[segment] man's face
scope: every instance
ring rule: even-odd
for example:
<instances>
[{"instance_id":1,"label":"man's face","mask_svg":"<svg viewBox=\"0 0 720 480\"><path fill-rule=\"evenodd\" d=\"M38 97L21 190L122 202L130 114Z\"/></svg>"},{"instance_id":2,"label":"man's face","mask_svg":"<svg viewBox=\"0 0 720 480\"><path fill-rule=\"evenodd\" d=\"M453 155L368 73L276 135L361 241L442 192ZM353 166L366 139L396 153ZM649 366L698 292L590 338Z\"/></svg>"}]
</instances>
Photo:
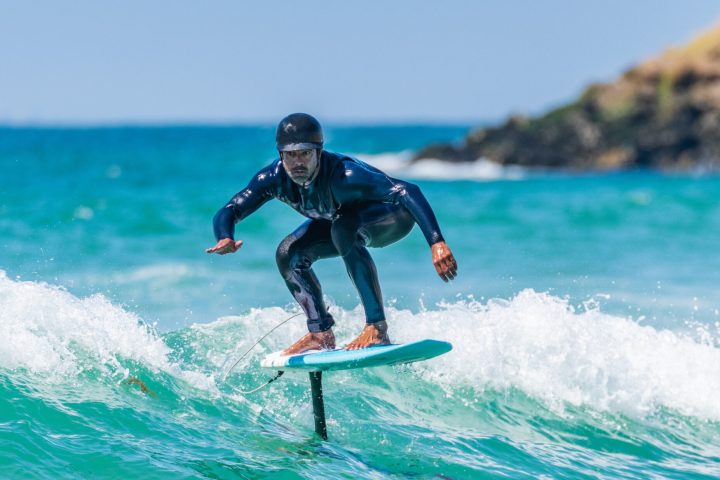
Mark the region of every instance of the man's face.
<instances>
[{"instance_id":1,"label":"man's face","mask_svg":"<svg viewBox=\"0 0 720 480\"><path fill-rule=\"evenodd\" d=\"M302 185L308 182L313 176L318 166L318 159L317 150L313 149L301 150L281 152L283 166L286 172L295 183Z\"/></svg>"}]
</instances>

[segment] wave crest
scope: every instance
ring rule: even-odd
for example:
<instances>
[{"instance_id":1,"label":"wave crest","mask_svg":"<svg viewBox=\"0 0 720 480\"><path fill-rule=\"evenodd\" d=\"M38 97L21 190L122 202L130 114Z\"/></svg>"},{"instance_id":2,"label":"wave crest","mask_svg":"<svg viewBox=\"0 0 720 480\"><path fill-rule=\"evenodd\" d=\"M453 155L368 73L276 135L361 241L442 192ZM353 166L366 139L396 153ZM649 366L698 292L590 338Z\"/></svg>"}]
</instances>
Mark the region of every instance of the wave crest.
<instances>
[{"instance_id":1,"label":"wave crest","mask_svg":"<svg viewBox=\"0 0 720 480\"><path fill-rule=\"evenodd\" d=\"M720 391L720 349L697 342L685 334L641 325L631 319L602 313L597 307L578 310L565 299L525 289L510 301L464 302L444 305L442 311L429 311L415 315L397 312L400 322L396 328L405 336L415 337L419 328L421 335L445 339L455 344L454 352L424 366L434 380L451 389L458 385L472 386L477 389L501 389L516 388L557 408L567 404L643 416L662 408L669 408L686 415L720 420L720 407L713 392Z\"/></svg>"},{"instance_id":2,"label":"wave crest","mask_svg":"<svg viewBox=\"0 0 720 480\"><path fill-rule=\"evenodd\" d=\"M683 333L640 325L631 319L602 313L598 307L575 308L565 299L527 289L508 300L493 299L486 302L462 300L418 312L387 308L391 337L397 343L432 337L454 343L453 352L414 367L420 380L443 387L449 394L471 391L518 389L560 410L565 405L586 406L596 410L643 416L666 407L688 416L720 421L720 406L715 397L720 388L720 349L711 341L702 344ZM201 389L216 392L215 380L238 354L291 313L281 308L257 308L245 314L160 335L133 315L98 295L79 299L63 289L43 283L12 281L0 270L0 336L6 340L0 344L0 364L4 370L23 370L49 378L76 376L86 370L98 370L113 376L127 377L126 361L138 362L146 369L167 373ZM255 361L264 353L281 349L304 333L304 323L301 317L275 332L255 350L245 369L254 376L262 375ZM350 340L364 324L363 309L344 310L333 306L338 341Z\"/></svg>"},{"instance_id":3,"label":"wave crest","mask_svg":"<svg viewBox=\"0 0 720 480\"><path fill-rule=\"evenodd\" d=\"M483 159L472 162L453 163L434 159L425 159L411 163L413 153L409 151L399 153L369 154L360 154L354 155L359 159L380 169L390 175L413 179L450 181L457 180L472 180L481 181L504 180L519 180L526 176L525 170L515 166L508 167Z\"/></svg>"},{"instance_id":4,"label":"wave crest","mask_svg":"<svg viewBox=\"0 0 720 480\"><path fill-rule=\"evenodd\" d=\"M36 373L42 373L52 377L74 376L87 369L103 368L113 375L124 372L119 358L134 360L142 363L153 369L164 369L168 367L167 356L169 349L152 329L141 322L137 316L114 305L100 294L81 299L74 296L62 288L44 283L11 280L0 270L0 336L7 341L0 343L0 365L9 370L23 369Z\"/></svg>"}]
</instances>

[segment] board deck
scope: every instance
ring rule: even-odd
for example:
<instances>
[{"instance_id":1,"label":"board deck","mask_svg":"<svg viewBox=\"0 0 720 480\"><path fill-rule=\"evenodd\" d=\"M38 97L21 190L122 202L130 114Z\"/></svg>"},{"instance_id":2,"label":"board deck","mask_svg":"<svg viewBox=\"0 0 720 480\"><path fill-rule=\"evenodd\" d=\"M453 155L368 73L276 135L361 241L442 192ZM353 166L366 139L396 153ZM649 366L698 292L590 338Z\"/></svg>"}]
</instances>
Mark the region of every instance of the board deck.
<instances>
[{"instance_id":1,"label":"board deck","mask_svg":"<svg viewBox=\"0 0 720 480\"><path fill-rule=\"evenodd\" d=\"M323 371L361 368L408 363L425 360L447 353L453 348L449 342L427 339L410 343L376 346L358 350L347 351L342 348L328 351L311 351L296 355L283 355L279 352L275 352L268 355L261 361L261 366L265 368L282 369L292 369L310 371Z\"/></svg>"}]
</instances>

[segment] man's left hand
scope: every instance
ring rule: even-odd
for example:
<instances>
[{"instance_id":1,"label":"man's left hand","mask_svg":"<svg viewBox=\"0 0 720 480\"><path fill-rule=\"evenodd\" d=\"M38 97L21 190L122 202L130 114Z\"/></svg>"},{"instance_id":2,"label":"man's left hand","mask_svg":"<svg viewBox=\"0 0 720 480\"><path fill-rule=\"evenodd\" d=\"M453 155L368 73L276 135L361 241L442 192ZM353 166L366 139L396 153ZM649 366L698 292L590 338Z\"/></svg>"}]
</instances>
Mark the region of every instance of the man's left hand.
<instances>
[{"instance_id":1,"label":"man's left hand","mask_svg":"<svg viewBox=\"0 0 720 480\"><path fill-rule=\"evenodd\" d=\"M457 270L458 268L457 263L450 249L443 240L432 245L431 249L432 251L432 260L439 276L446 282L453 279L457 276Z\"/></svg>"}]
</instances>

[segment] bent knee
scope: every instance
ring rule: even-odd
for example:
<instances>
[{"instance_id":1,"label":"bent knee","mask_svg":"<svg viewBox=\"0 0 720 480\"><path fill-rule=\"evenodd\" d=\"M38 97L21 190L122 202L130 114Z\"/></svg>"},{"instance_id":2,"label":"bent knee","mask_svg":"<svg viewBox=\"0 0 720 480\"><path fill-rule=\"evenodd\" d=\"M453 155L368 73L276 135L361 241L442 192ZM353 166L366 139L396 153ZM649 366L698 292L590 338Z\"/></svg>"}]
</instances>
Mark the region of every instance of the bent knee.
<instances>
[{"instance_id":1,"label":"bent knee","mask_svg":"<svg viewBox=\"0 0 720 480\"><path fill-rule=\"evenodd\" d=\"M296 247L294 238L288 237L279 245L276 251L276 262L279 270L283 277L287 278L293 270L298 270L309 269L313 263L313 259L309 256L307 252L300 250Z\"/></svg>"},{"instance_id":2,"label":"bent knee","mask_svg":"<svg viewBox=\"0 0 720 480\"><path fill-rule=\"evenodd\" d=\"M293 265L293 258L294 256L292 247L295 239L291 236L288 236L280 243L276 251L276 262L279 270L283 272L291 270Z\"/></svg>"}]
</instances>

